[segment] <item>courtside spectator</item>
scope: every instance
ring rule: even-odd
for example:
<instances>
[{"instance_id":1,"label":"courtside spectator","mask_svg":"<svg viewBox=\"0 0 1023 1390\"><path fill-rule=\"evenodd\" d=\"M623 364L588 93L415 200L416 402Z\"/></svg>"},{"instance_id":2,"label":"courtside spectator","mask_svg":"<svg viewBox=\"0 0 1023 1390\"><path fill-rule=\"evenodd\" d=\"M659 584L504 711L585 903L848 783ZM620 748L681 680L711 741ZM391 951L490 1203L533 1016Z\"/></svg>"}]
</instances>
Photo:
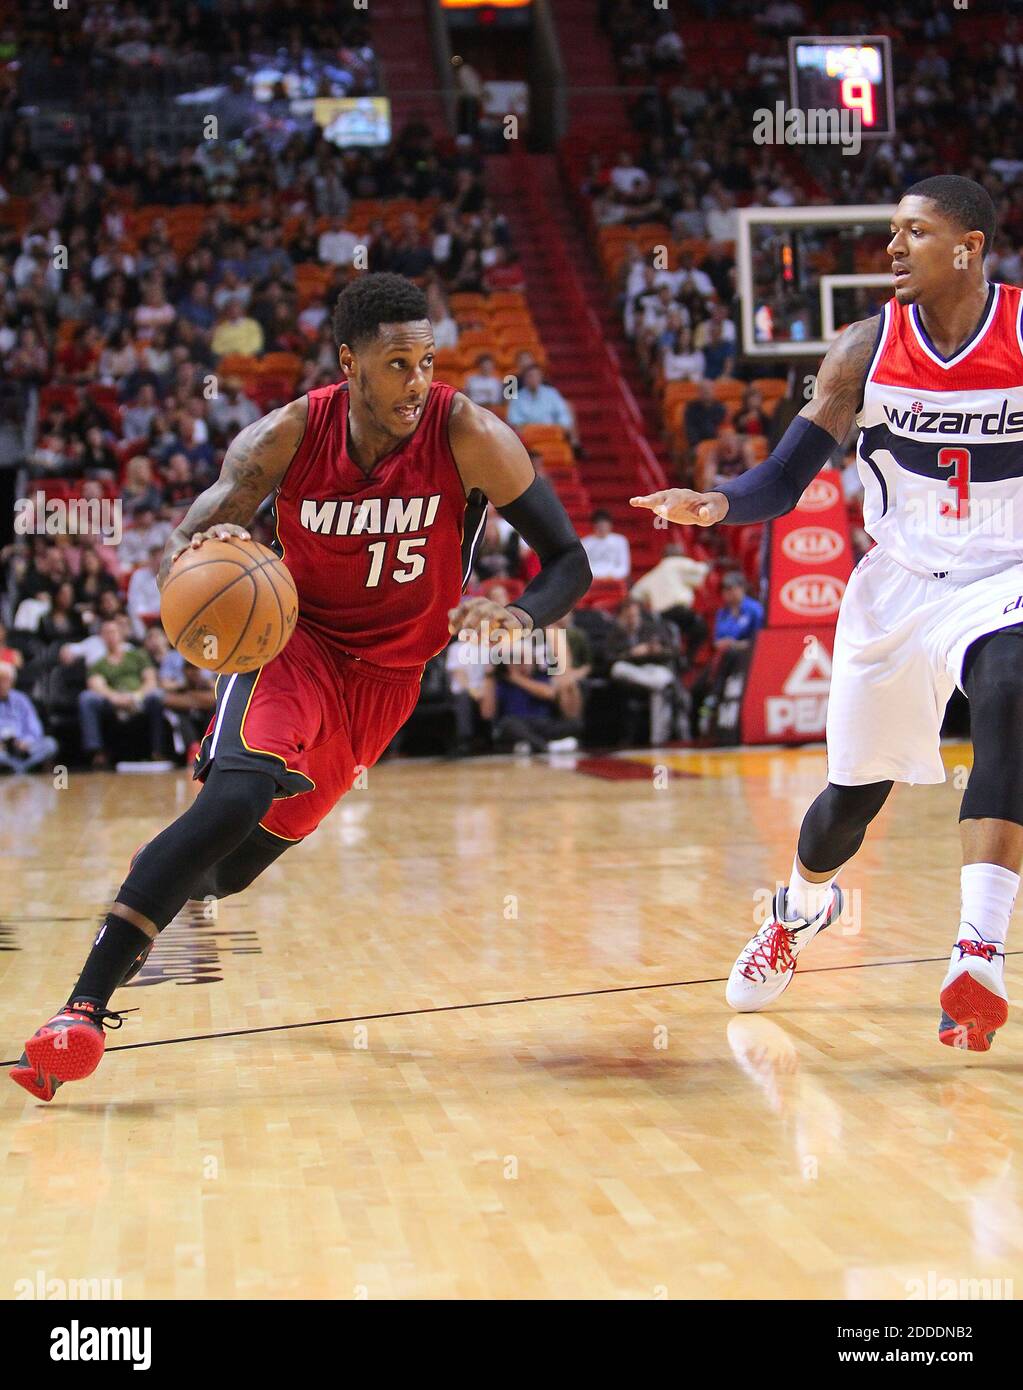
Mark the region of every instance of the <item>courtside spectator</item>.
<instances>
[{"instance_id":1,"label":"courtside spectator","mask_svg":"<svg viewBox=\"0 0 1023 1390\"><path fill-rule=\"evenodd\" d=\"M565 717L582 721L585 714L587 682L593 670L593 654L591 642L583 628L575 620L573 609L567 614L548 626L547 651L563 669L550 670L549 675L558 695L559 709Z\"/></svg>"},{"instance_id":2,"label":"courtside spectator","mask_svg":"<svg viewBox=\"0 0 1023 1390\"><path fill-rule=\"evenodd\" d=\"M154 547L150 550L147 563L134 571L129 582L127 593L127 610L132 622L133 634L139 641L143 640L150 625L158 621L160 609L160 595L157 578L162 558L162 547Z\"/></svg>"},{"instance_id":3,"label":"courtside spectator","mask_svg":"<svg viewBox=\"0 0 1023 1390\"><path fill-rule=\"evenodd\" d=\"M14 689L15 669L11 663L0 660L0 770L18 773L26 773L55 758L58 746L56 739L45 734L42 723L31 700L24 692Z\"/></svg>"},{"instance_id":4,"label":"courtside spectator","mask_svg":"<svg viewBox=\"0 0 1023 1390\"><path fill-rule=\"evenodd\" d=\"M668 543L660 561L631 587L630 595L656 615L667 618L677 626L686 642L689 654L693 654L707 635L707 626L703 618L693 611L696 593L710 573L710 565L686 555L681 544L673 541Z\"/></svg>"},{"instance_id":5,"label":"courtside spectator","mask_svg":"<svg viewBox=\"0 0 1023 1390\"><path fill-rule=\"evenodd\" d=\"M567 401L556 388L544 382L542 368L534 362L525 368L517 395L509 402L507 421L515 429L532 424L545 424L558 425L565 431L574 447L579 443L574 415Z\"/></svg>"},{"instance_id":6,"label":"courtside spectator","mask_svg":"<svg viewBox=\"0 0 1023 1390\"><path fill-rule=\"evenodd\" d=\"M717 650L722 651L749 644L763 625L764 619L763 604L748 596L745 577L737 571L725 576L722 585L722 606L716 616L714 630L714 643Z\"/></svg>"},{"instance_id":7,"label":"courtside spectator","mask_svg":"<svg viewBox=\"0 0 1023 1390\"><path fill-rule=\"evenodd\" d=\"M502 245L497 245L494 249L494 257L492 262L485 270L482 277L484 289L489 293L500 291L522 293L526 287L525 272L515 253Z\"/></svg>"},{"instance_id":8,"label":"courtside spectator","mask_svg":"<svg viewBox=\"0 0 1023 1390\"><path fill-rule=\"evenodd\" d=\"M116 550L118 564L122 574L127 574L145 562L153 549L164 546L173 528L171 520L157 516L157 508L147 504L134 510L131 527L126 528L120 544Z\"/></svg>"},{"instance_id":9,"label":"courtside spectator","mask_svg":"<svg viewBox=\"0 0 1023 1390\"><path fill-rule=\"evenodd\" d=\"M121 491L121 497L125 510L130 514L137 514L146 511L157 511L163 499L154 475L152 462L146 455L138 454L129 459L125 469L125 476Z\"/></svg>"},{"instance_id":10,"label":"courtside spectator","mask_svg":"<svg viewBox=\"0 0 1023 1390\"><path fill-rule=\"evenodd\" d=\"M581 540L587 554L594 579L607 578L627 580L631 573L631 556L629 542L626 536L613 530L613 518L607 510L599 509L592 514L591 521L593 532Z\"/></svg>"},{"instance_id":11,"label":"courtside spectator","mask_svg":"<svg viewBox=\"0 0 1023 1390\"><path fill-rule=\"evenodd\" d=\"M699 381L706 376L706 362L703 352L694 347L692 333L688 327L681 327L676 331L668 344L663 348L660 361L664 381L678 381L682 380Z\"/></svg>"},{"instance_id":12,"label":"courtside spectator","mask_svg":"<svg viewBox=\"0 0 1023 1390\"><path fill-rule=\"evenodd\" d=\"M223 384L223 393L217 395L210 405L209 416L211 425L222 434L233 435L260 417L262 413L255 403L244 393L240 379L231 376Z\"/></svg>"},{"instance_id":13,"label":"courtside spectator","mask_svg":"<svg viewBox=\"0 0 1023 1390\"><path fill-rule=\"evenodd\" d=\"M567 686L555 684L547 670L533 660L526 660L497 667L496 674L489 677L496 684L496 715L493 732L495 746L499 748L511 747L516 753L573 751L578 748L578 737L583 729L580 715L566 715L562 706L567 693L570 706L574 702Z\"/></svg>"},{"instance_id":14,"label":"courtside spectator","mask_svg":"<svg viewBox=\"0 0 1023 1390\"><path fill-rule=\"evenodd\" d=\"M704 490L719 488L723 483L744 473L753 463L753 444L750 435L739 436L730 423L722 428L698 471L698 477L705 485Z\"/></svg>"},{"instance_id":15,"label":"courtside spectator","mask_svg":"<svg viewBox=\"0 0 1023 1390\"><path fill-rule=\"evenodd\" d=\"M329 227L319 236L317 246L317 257L322 263L348 267L352 266L356 249L361 244L355 233L347 229L342 218L333 218Z\"/></svg>"},{"instance_id":16,"label":"courtside spectator","mask_svg":"<svg viewBox=\"0 0 1023 1390\"><path fill-rule=\"evenodd\" d=\"M58 587L52 598L49 611L41 617L37 630L39 638L47 644L58 642L73 642L81 639L85 634L85 627L80 614L75 605L75 590L73 582L66 578Z\"/></svg>"},{"instance_id":17,"label":"courtside spectator","mask_svg":"<svg viewBox=\"0 0 1023 1390\"><path fill-rule=\"evenodd\" d=\"M744 391L742 405L731 422L738 433L767 435L770 425L770 418L763 408L763 394L758 388L749 387Z\"/></svg>"},{"instance_id":18,"label":"courtside spectator","mask_svg":"<svg viewBox=\"0 0 1023 1390\"><path fill-rule=\"evenodd\" d=\"M465 394L476 404L489 407L501 404L504 399L504 382L497 370L495 359L489 354L482 354L476 360L475 369L466 379L464 387Z\"/></svg>"},{"instance_id":19,"label":"courtside spectator","mask_svg":"<svg viewBox=\"0 0 1023 1390\"><path fill-rule=\"evenodd\" d=\"M170 728L175 752L180 757L194 756L215 705L215 675L211 672L191 665L171 646L162 628L156 624L145 633L144 648L154 663L163 704L163 716Z\"/></svg>"},{"instance_id":20,"label":"courtside spectator","mask_svg":"<svg viewBox=\"0 0 1023 1390\"><path fill-rule=\"evenodd\" d=\"M684 427L687 441L691 449L705 440L715 438L718 430L726 416L725 406L715 397L713 384L709 380L700 381L698 397L687 404L684 413Z\"/></svg>"},{"instance_id":21,"label":"courtside spectator","mask_svg":"<svg viewBox=\"0 0 1023 1390\"><path fill-rule=\"evenodd\" d=\"M82 550L78 576L75 582L75 604L85 624L91 624L98 612L100 599L104 593L118 594L117 580L104 564L102 556L96 548L90 546Z\"/></svg>"},{"instance_id":22,"label":"courtside spectator","mask_svg":"<svg viewBox=\"0 0 1023 1390\"><path fill-rule=\"evenodd\" d=\"M122 418L122 428L126 439L147 439L151 428L159 412L159 399L155 386L151 384L144 384L139 389L133 402L125 408Z\"/></svg>"},{"instance_id":23,"label":"courtside spectator","mask_svg":"<svg viewBox=\"0 0 1023 1390\"><path fill-rule=\"evenodd\" d=\"M262 352L264 344L264 333L257 320L245 314L241 305L236 298L231 298L227 303L223 316L214 331L211 342L212 351L218 358L230 354L253 356Z\"/></svg>"},{"instance_id":24,"label":"courtside spectator","mask_svg":"<svg viewBox=\"0 0 1023 1390\"><path fill-rule=\"evenodd\" d=\"M110 766L112 751L110 738L111 720L126 723L133 719L145 719L148 729L151 759L159 756L163 732L162 698L158 689L155 668L147 653L124 642L121 627L115 619L103 623L100 632L104 645L104 655L88 668L87 688L79 695L79 714L83 753L95 769Z\"/></svg>"},{"instance_id":25,"label":"courtside spectator","mask_svg":"<svg viewBox=\"0 0 1023 1390\"><path fill-rule=\"evenodd\" d=\"M459 337L459 329L457 323L451 314L446 294L441 286L435 280L427 287L426 296L433 332L434 344L438 350L457 348Z\"/></svg>"},{"instance_id":26,"label":"courtside spectator","mask_svg":"<svg viewBox=\"0 0 1023 1390\"><path fill-rule=\"evenodd\" d=\"M706 378L711 381L731 376L735 355L735 345L726 338L721 324L711 321L707 326L707 332L700 346L704 359Z\"/></svg>"},{"instance_id":27,"label":"courtside spectator","mask_svg":"<svg viewBox=\"0 0 1023 1390\"><path fill-rule=\"evenodd\" d=\"M649 700L650 744L660 746L672 736L682 700L677 673L679 658L678 635L670 623L645 611L639 602L629 596L619 607L614 626L608 637L606 646L612 681L625 692L642 692ZM635 707L633 701L627 701L625 721L629 742L637 742L633 717Z\"/></svg>"}]
</instances>

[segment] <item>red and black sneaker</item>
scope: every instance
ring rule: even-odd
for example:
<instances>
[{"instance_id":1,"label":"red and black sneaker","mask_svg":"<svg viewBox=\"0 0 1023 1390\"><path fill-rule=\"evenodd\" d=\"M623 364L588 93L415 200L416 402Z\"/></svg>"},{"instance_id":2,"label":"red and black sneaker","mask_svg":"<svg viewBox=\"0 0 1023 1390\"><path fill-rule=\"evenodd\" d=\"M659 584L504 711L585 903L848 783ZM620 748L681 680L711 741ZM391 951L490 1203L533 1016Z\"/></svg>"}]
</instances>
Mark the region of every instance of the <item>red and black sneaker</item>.
<instances>
[{"instance_id":1,"label":"red and black sneaker","mask_svg":"<svg viewBox=\"0 0 1023 1390\"><path fill-rule=\"evenodd\" d=\"M85 1079L97 1068L105 1047L104 1026L119 1028L123 1023L123 1014L105 1009L90 1001L73 1001L41 1027L27 1042L19 1063L9 1071L10 1077L37 1099L50 1102L63 1082Z\"/></svg>"}]
</instances>

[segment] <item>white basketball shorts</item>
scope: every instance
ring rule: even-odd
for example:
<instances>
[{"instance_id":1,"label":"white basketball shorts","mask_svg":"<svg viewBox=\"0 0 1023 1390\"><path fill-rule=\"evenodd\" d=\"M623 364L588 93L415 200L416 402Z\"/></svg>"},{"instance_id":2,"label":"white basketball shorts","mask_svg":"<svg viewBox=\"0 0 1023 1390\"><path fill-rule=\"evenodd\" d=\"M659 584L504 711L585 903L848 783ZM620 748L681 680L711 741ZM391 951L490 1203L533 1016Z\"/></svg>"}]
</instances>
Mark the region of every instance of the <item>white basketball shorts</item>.
<instances>
[{"instance_id":1,"label":"white basketball shorts","mask_svg":"<svg viewBox=\"0 0 1023 1390\"><path fill-rule=\"evenodd\" d=\"M940 729L947 701L961 680L963 659L971 643L981 636L1023 622L1023 563L984 577L966 581L914 574L875 547L862 559L851 576L842 601L835 638L827 721L828 777L838 785L861 785L888 779L917 785L940 783L946 779L940 753Z\"/></svg>"}]
</instances>

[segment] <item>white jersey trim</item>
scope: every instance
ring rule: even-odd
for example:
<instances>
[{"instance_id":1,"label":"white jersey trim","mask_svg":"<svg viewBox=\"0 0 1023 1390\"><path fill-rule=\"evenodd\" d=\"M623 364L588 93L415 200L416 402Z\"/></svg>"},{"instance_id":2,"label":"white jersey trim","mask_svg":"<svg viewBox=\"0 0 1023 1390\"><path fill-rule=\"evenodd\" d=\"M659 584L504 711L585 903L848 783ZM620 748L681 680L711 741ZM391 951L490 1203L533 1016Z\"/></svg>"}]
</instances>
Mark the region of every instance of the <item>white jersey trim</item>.
<instances>
[{"instance_id":1,"label":"white jersey trim","mask_svg":"<svg viewBox=\"0 0 1023 1390\"><path fill-rule=\"evenodd\" d=\"M891 301L886 301L882 309L882 321L877 342L864 383L864 389L871 382L884 350L886 341L891 324Z\"/></svg>"},{"instance_id":2,"label":"white jersey trim","mask_svg":"<svg viewBox=\"0 0 1023 1390\"><path fill-rule=\"evenodd\" d=\"M921 349L931 361L946 371L957 365L976 349L985 337L994 319L1000 300L1000 285L996 282L988 313L978 332L952 357L946 360L932 350L921 331L917 319L915 302L909 308L908 317L912 330Z\"/></svg>"},{"instance_id":3,"label":"white jersey trim","mask_svg":"<svg viewBox=\"0 0 1023 1390\"><path fill-rule=\"evenodd\" d=\"M876 342L861 389L859 403L854 419L859 428L863 428L860 422L866 407L866 394L884 350L891 322L891 301L886 301L881 310L879 328Z\"/></svg>"}]
</instances>

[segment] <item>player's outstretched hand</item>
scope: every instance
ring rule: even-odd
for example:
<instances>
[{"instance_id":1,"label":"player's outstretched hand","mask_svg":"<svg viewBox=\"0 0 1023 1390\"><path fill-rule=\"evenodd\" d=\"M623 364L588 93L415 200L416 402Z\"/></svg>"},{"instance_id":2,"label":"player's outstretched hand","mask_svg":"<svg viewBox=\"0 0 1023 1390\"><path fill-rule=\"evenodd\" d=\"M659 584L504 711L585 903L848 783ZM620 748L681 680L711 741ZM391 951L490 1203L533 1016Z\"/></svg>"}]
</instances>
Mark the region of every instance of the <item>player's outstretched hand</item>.
<instances>
[{"instance_id":1,"label":"player's outstretched hand","mask_svg":"<svg viewBox=\"0 0 1023 1390\"><path fill-rule=\"evenodd\" d=\"M454 634L479 631L485 621L490 631L501 629L510 631L529 630L531 623L529 617L513 606L505 607L484 597L467 597L455 608L449 611L449 631Z\"/></svg>"},{"instance_id":2,"label":"player's outstretched hand","mask_svg":"<svg viewBox=\"0 0 1023 1390\"><path fill-rule=\"evenodd\" d=\"M252 539L246 528L232 523L220 523L203 531L194 533L189 543L189 547L195 549L202 545L204 541L213 539L222 540L237 538L244 540Z\"/></svg>"},{"instance_id":3,"label":"player's outstretched hand","mask_svg":"<svg viewBox=\"0 0 1023 1390\"><path fill-rule=\"evenodd\" d=\"M643 496L630 497L630 505L639 508L646 508L671 522L704 526L710 526L722 520L728 511L728 500L722 493L713 491L704 493L682 488L671 488Z\"/></svg>"}]
</instances>

